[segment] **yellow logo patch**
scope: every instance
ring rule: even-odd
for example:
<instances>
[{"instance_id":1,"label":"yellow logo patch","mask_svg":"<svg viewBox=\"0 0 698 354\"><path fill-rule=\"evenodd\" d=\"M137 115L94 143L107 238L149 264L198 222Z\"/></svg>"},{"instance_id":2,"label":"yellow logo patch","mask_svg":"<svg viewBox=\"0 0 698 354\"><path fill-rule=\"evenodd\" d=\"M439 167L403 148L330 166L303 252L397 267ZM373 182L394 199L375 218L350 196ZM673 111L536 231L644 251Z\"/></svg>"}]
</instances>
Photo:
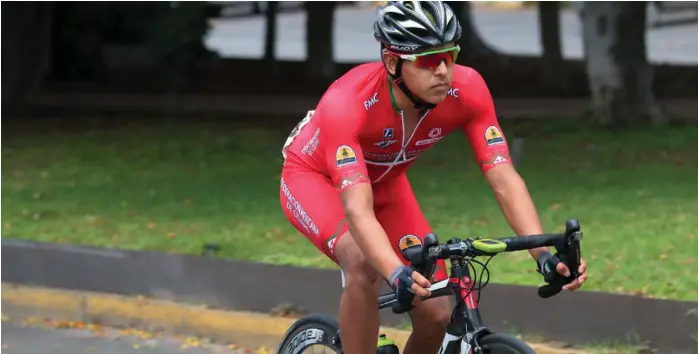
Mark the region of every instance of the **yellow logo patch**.
<instances>
[{"instance_id":1,"label":"yellow logo patch","mask_svg":"<svg viewBox=\"0 0 698 354\"><path fill-rule=\"evenodd\" d=\"M504 143L504 139L502 134L499 129L495 126L489 126L486 131L485 133L485 137L487 145L490 146Z\"/></svg>"},{"instance_id":2,"label":"yellow logo patch","mask_svg":"<svg viewBox=\"0 0 698 354\"><path fill-rule=\"evenodd\" d=\"M342 145L337 149L336 154L336 166L339 167L349 165L357 162L356 156L352 148L346 145Z\"/></svg>"}]
</instances>

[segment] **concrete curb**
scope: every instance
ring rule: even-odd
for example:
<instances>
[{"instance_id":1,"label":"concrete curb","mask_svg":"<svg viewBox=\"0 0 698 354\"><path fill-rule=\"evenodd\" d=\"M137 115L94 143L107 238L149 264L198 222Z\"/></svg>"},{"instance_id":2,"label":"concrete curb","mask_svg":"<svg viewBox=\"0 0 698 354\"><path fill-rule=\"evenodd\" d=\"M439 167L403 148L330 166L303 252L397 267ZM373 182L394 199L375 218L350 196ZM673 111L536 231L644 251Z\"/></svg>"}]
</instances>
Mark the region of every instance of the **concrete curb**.
<instances>
[{"instance_id":1,"label":"concrete curb","mask_svg":"<svg viewBox=\"0 0 698 354\"><path fill-rule=\"evenodd\" d=\"M143 297L130 297L103 293L23 286L9 283L2 283L2 305L3 315L21 316L50 317L57 320L78 321L113 326L128 326L155 332L194 335L213 339L218 341L256 347L262 345L276 349L278 342L296 319L275 317L249 312L212 310L206 307L159 300L154 300ZM410 332L391 328L382 328L381 332L394 340L399 347L403 348ZM580 354L584 351L562 349L540 344L529 344L540 354Z\"/></svg>"}]
</instances>

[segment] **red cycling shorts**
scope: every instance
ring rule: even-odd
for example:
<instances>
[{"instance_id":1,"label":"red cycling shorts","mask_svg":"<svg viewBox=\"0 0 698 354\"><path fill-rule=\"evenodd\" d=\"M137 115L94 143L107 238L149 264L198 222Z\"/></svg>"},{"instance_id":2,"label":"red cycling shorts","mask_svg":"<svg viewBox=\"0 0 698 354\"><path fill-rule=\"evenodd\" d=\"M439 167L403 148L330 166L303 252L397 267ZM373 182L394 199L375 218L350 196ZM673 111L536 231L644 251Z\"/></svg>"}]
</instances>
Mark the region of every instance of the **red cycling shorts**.
<instances>
[{"instance_id":1,"label":"red cycling shorts","mask_svg":"<svg viewBox=\"0 0 698 354\"><path fill-rule=\"evenodd\" d=\"M348 228L338 190L329 178L319 173L286 164L283 169L281 176L280 198L281 206L287 219L321 251L337 264L333 251L335 244L340 236L347 232ZM397 255L407 264L400 251L400 247L405 247L422 242L425 235L431 232L431 228L419 207L406 175L402 174L394 179L373 186L374 200L374 210L378 220L386 232ZM432 281L439 281L447 278L444 260L439 260Z\"/></svg>"}]
</instances>

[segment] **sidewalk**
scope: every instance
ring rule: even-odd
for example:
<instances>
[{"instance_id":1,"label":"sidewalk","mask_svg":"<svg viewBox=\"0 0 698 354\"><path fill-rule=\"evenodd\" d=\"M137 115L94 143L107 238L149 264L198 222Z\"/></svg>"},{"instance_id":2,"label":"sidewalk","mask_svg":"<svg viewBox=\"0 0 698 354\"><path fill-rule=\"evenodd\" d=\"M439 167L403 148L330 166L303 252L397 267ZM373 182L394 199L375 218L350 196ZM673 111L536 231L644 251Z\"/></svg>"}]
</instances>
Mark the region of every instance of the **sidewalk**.
<instances>
[{"instance_id":1,"label":"sidewalk","mask_svg":"<svg viewBox=\"0 0 698 354\"><path fill-rule=\"evenodd\" d=\"M117 94L62 94L53 93L31 96L27 102L32 106L47 109L93 109L126 112L143 111L158 112L177 111L183 113L216 113L239 114L281 115L303 115L306 111L314 108L320 96L271 96L251 95L247 96L233 95L196 95L174 96L123 93ZM500 118L578 117L588 109L589 102L585 99L495 99L495 107ZM660 101L668 114L692 120L698 120L698 100L684 99L671 99Z\"/></svg>"},{"instance_id":2,"label":"sidewalk","mask_svg":"<svg viewBox=\"0 0 698 354\"><path fill-rule=\"evenodd\" d=\"M232 343L249 348L258 348L262 346L275 350L286 331L296 319L277 317L259 313L224 311L160 300L153 300L141 297L129 297L103 293L66 290L24 286L2 283L2 300L3 314L13 318L28 316L53 319L61 321L79 321L83 323L98 323L104 326L135 328L152 332L162 332L167 336L190 335L213 339L222 343ZM557 348L543 344L529 343L533 349L542 354L586 354L579 350ZM394 340L399 347L404 347L410 332L389 328L381 328L381 332Z\"/></svg>"}]
</instances>

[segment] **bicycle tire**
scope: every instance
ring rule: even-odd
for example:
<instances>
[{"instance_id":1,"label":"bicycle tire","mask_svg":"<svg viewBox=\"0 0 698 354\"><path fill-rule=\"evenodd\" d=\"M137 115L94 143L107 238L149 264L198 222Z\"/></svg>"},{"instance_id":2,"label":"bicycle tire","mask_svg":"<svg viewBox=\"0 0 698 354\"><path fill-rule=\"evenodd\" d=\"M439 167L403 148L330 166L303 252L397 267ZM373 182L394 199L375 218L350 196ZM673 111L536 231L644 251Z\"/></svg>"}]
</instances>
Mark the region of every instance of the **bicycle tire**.
<instances>
[{"instance_id":1,"label":"bicycle tire","mask_svg":"<svg viewBox=\"0 0 698 354\"><path fill-rule=\"evenodd\" d=\"M296 354L313 345L322 345L333 350L338 354L342 353L341 345L335 345L334 340L339 330L339 325L336 319L330 316L321 314L312 314L303 317L296 321L287 331L278 347L277 354Z\"/></svg>"},{"instance_id":2,"label":"bicycle tire","mask_svg":"<svg viewBox=\"0 0 698 354\"><path fill-rule=\"evenodd\" d=\"M478 340L479 345L483 348L484 353L493 354L536 354L536 351L531 348L528 344L514 336L502 333L493 333L495 334L490 334L483 337Z\"/></svg>"}]
</instances>

